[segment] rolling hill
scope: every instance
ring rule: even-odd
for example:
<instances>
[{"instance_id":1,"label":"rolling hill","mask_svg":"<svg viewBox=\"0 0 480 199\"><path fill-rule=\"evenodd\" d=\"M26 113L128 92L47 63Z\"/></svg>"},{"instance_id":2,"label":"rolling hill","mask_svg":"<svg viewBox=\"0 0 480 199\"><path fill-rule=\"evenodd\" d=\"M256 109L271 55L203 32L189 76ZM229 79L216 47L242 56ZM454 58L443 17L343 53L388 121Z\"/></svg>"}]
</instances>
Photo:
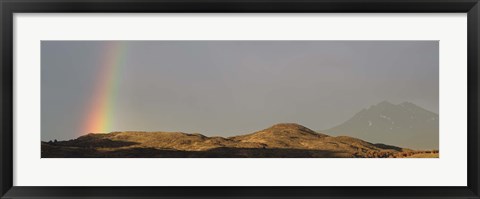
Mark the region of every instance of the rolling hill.
<instances>
[{"instance_id":1,"label":"rolling hill","mask_svg":"<svg viewBox=\"0 0 480 199\"><path fill-rule=\"evenodd\" d=\"M402 157L425 152L412 150L404 148L382 144L375 144L351 137L345 136L339 136L335 137L316 132L301 125L290 123L281 123L259 131L249 134L225 138L221 137L209 137L199 134L190 134L178 132L115 132L104 134L88 134L72 140L53 142L42 142L42 158L341 158L384 157Z\"/></svg>"}]
</instances>

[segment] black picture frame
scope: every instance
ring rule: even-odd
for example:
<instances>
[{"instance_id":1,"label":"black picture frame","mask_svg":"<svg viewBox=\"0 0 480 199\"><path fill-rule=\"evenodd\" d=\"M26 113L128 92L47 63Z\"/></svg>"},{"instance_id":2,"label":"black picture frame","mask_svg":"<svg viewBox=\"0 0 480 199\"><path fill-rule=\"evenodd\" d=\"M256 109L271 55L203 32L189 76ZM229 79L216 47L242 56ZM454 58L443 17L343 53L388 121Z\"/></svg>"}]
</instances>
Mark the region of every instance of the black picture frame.
<instances>
[{"instance_id":1,"label":"black picture frame","mask_svg":"<svg viewBox=\"0 0 480 199\"><path fill-rule=\"evenodd\" d=\"M253 198L361 198L384 197L407 198L480 198L479 189L479 131L478 127L479 99L479 52L480 6L477 0L83 0L0 0L1 18L1 90L2 96L1 101L0 164L0 198ZM468 21L468 152L468 185L464 187L314 187L29 187L13 186L13 102L13 14L18 13L118 13L126 12L143 13L155 12L178 13L314 13L318 12L341 13L467 13Z\"/></svg>"}]
</instances>

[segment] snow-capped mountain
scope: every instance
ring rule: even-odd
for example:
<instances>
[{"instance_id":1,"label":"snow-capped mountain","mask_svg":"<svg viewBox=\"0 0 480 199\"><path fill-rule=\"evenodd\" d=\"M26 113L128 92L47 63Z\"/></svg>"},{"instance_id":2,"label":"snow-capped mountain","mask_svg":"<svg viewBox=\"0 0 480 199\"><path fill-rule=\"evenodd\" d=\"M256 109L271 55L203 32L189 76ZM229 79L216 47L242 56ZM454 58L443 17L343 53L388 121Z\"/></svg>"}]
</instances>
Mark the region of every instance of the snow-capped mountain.
<instances>
[{"instance_id":1,"label":"snow-capped mountain","mask_svg":"<svg viewBox=\"0 0 480 199\"><path fill-rule=\"evenodd\" d=\"M378 104L362 110L356 114L350 119L342 124L322 132L334 135L344 135L353 136L374 143L384 143L414 149L438 149L439 145L439 118L438 114L432 112L424 109L410 102L404 102L397 105L384 101Z\"/></svg>"}]
</instances>

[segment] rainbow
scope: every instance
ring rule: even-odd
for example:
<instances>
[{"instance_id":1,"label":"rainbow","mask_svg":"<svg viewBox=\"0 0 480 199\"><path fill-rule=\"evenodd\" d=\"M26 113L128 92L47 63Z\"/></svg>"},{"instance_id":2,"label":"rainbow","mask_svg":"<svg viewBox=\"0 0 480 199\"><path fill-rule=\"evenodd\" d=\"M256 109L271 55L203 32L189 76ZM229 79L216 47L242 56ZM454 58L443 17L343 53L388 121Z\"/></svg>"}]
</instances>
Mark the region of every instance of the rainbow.
<instances>
[{"instance_id":1,"label":"rainbow","mask_svg":"<svg viewBox=\"0 0 480 199\"><path fill-rule=\"evenodd\" d=\"M82 132L82 134L89 133L107 133L112 131L114 126L115 112L115 100L117 99L117 95L120 77L121 68L124 63L124 61L126 46L124 42L116 41L108 41L104 46L105 48L104 53L100 62L99 73L97 73L96 81L94 91L91 96L90 104L88 105Z\"/></svg>"}]
</instances>

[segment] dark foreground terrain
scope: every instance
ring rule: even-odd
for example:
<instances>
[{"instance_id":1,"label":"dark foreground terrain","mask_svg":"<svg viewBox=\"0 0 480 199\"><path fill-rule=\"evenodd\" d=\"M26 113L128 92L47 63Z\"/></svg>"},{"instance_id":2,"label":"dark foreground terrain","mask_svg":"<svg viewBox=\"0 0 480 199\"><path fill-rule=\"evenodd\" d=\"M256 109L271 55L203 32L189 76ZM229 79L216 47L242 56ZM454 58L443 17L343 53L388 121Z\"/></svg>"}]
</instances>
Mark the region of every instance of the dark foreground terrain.
<instances>
[{"instance_id":1,"label":"dark foreground terrain","mask_svg":"<svg viewBox=\"0 0 480 199\"><path fill-rule=\"evenodd\" d=\"M266 129L250 134L225 138L221 137L209 137L199 134L189 134L177 132L115 132L104 134L90 134L68 141L58 141L42 142L41 150L42 158L406 158L434 158L438 157L438 151L419 151L382 144L374 144L348 136L339 136L335 137L313 131L303 126L296 124L287 123L285 124L278 124Z\"/></svg>"}]
</instances>

